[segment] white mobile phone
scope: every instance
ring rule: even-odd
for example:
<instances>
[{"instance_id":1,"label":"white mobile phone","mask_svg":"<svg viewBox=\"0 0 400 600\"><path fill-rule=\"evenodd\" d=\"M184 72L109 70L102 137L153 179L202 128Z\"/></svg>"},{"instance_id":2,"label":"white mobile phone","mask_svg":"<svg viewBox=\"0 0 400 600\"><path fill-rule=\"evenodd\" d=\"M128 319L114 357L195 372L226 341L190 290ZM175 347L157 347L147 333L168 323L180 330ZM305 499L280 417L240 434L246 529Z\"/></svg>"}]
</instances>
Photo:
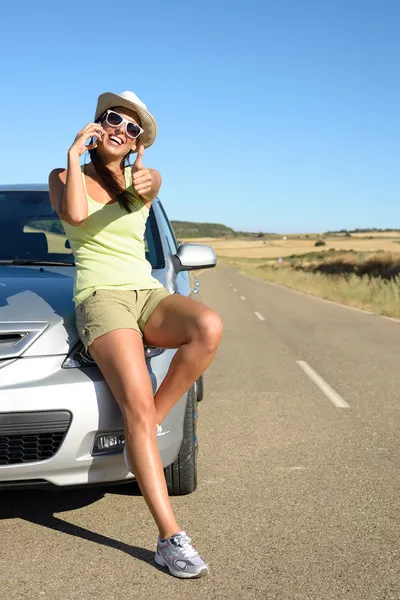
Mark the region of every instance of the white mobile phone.
<instances>
[{"instance_id":1,"label":"white mobile phone","mask_svg":"<svg viewBox=\"0 0 400 600\"><path fill-rule=\"evenodd\" d=\"M96 135L92 136L89 142L90 144L94 143L97 144L100 140L101 142L101 134Z\"/></svg>"},{"instance_id":2,"label":"white mobile phone","mask_svg":"<svg viewBox=\"0 0 400 600\"><path fill-rule=\"evenodd\" d=\"M92 137L89 143L98 143L98 141L101 141L102 137L102 133L100 133L93 136ZM100 121L96 121L97 124L101 124L101 122Z\"/></svg>"}]
</instances>

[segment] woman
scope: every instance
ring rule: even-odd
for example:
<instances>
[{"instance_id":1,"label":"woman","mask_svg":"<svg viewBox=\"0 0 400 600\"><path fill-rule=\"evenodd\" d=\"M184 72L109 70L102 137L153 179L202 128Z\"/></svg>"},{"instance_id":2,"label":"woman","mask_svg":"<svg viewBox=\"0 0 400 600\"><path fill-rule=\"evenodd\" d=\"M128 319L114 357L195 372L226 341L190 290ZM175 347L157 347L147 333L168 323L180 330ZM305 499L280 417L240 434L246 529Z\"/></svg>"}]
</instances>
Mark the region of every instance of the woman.
<instances>
[{"instance_id":1,"label":"woman","mask_svg":"<svg viewBox=\"0 0 400 600\"><path fill-rule=\"evenodd\" d=\"M200 302L167 291L151 274L151 266L145 258L144 231L152 201L157 195L162 181L158 172L143 165L144 150L153 144L157 133L156 121L133 91L120 94L106 93L99 96L94 120L79 132L68 152L67 169L55 169L49 174L50 200L61 219L75 256L76 268L74 295L78 333L87 351L96 362L120 407L124 419L126 447L125 461L135 475L144 498L159 529L155 562L168 568L172 575L185 578L206 575L210 569L191 544L191 540L178 524L172 511L157 442L163 420L176 403L211 363L221 339L222 327L219 316ZM143 351L143 338L148 345L164 348L178 348L165 378L154 397ZM92 161L81 168L80 157L88 149ZM134 165L125 167L125 162L131 153L138 153Z\"/></svg>"}]
</instances>

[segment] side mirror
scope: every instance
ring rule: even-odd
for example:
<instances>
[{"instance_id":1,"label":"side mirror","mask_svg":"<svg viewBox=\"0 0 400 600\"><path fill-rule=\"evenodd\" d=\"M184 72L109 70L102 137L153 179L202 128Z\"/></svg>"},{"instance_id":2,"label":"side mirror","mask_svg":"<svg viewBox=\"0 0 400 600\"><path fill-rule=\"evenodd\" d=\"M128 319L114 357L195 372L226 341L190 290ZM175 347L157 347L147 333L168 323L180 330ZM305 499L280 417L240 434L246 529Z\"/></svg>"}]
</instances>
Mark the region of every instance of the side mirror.
<instances>
[{"instance_id":1,"label":"side mirror","mask_svg":"<svg viewBox=\"0 0 400 600\"><path fill-rule=\"evenodd\" d=\"M185 243L180 246L177 252L174 256L174 266L176 272L212 268L216 266L217 262L217 258L214 250L211 246L202 244L191 244Z\"/></svg>"}]
</instances>

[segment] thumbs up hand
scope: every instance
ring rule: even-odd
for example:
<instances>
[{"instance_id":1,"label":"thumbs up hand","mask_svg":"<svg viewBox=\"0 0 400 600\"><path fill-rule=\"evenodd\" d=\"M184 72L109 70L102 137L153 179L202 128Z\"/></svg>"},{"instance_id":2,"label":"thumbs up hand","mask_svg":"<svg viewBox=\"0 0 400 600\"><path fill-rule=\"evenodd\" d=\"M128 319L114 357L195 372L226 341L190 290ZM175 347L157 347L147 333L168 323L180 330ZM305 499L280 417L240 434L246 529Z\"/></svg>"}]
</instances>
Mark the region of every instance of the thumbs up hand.
<instances>
[{"instance_id":1,"label":"thumbs up hand","mask_svg":"<svg viewBox=\"0 0 400 600\"><path fill-rule=\"evenodd\" d=\"M142 161L145 149L143 145L140 145L138 149L137 156L135 161L132 167L138 170L139 170L144 167L143 166Z\"/></svg>"},{"instance_id":2,"label":"thumbs up hand","mask_svg":"<svg viewBox=\"0 0 400 600\"><path fill-rule=\"evenodd\" d=\"M151 170L144 167L142 161L145 149L143 145L140 145L138 150L137 157L135 161L132 166L132 181L133 187L137 193L141 196L143 196L147 199L146 197L152 189L153 179ZM148 198L153 200L153 197Z\"/></svg>"}]
</instances>

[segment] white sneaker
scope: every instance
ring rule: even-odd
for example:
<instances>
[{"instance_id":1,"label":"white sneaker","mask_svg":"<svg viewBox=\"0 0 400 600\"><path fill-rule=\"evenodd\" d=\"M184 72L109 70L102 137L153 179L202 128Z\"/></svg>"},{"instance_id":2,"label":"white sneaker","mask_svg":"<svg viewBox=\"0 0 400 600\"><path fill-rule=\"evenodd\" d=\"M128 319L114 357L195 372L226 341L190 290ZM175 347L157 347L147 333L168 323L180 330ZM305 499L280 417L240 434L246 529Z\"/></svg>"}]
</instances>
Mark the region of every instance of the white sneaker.
<instances>
[{"instance_id":1,"label":"white sneaker","mask_svg":"<svg viewBox=\"0 0 400 600\"><path fill-rule=\"evenodd\" d=\"M125 443L124 445L123 452L123 458L126 466L130 472L132 472L130 464L128 458L126 447ZM169 429L168 431L163 431L162 426L158 424L156 424L156 432L157 437L161 435L166 435L164 434L169 433Z\"/></svg>"},{"instance_id":2,"label":"white sneaker","mask_svg":"<svg viewBox=\"0 0 400 600\"><path fill-rule=\"evenodd\" d=\"M179 578L196 578L204 576L209 573L209 566L202 558L191 544L191 538L187 536L186 532L181 531L162 542L158 535L157 550L155 554L155 561L158 565L167 567L171 574Z\"/></svg>"}]
</instances>

